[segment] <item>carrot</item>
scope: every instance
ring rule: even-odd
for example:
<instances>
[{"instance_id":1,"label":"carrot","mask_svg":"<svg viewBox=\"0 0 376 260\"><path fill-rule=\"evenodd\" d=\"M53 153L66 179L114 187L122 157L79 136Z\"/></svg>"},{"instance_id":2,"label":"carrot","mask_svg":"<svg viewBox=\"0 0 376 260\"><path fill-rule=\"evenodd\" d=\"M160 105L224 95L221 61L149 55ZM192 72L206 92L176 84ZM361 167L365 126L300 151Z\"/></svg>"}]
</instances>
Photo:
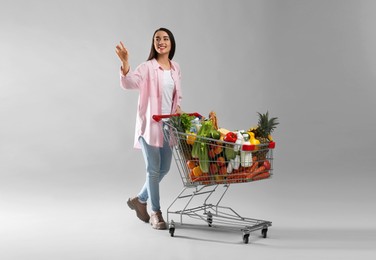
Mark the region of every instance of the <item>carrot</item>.
<instances>
[{"instance_id":1,"label":"carrot","mask_svg":"<svg viewBox=\"0 0 376 260\"><path fill-rule=\"evenodd\" d=\"M266 169L267 168L263 165L261 166L256 169L255 169L253 173L258 174L263 173Z\"/></svg>"},{"instance_id":2,"label":"carrot","mask_svg":"<svg viewBox=\"0 0 376 260\"><path fill-rule=\"evenodd\" d=\"M253 179L257 176L263 173L267 170L265 166L263 165L261 165L261 166L257 168L255 166L255 168L251 173L247 174L246 178L249 179ZM258 165L258 162L253 163L257 165ZM253 168L253 165L252 166Z\"/></svg>"},{"instance_id":3,"label":"carrot","mask_svg":"<svg viewBox=\"0 0 376 260\"><path fill-rule=\"evenodd\" d=\"M255 173L253 172L251 173L250 173L246 175L246 179L251 180L256 176L260 174L259 173Z\"/></svg>"},{"instance_id":4,"label":"carrot","mask_svg":"<svg viewBox=\"0 0 376 260\"><path fill-rule=\"evenodd\" d=\"M265 160L264 162L263 160L263 164L266 168L266 170L269 170L271 167L270 161L269 160Z\"/></svg>"},{"instance_id":5,"label":"carrot","mask_svg":"<svg viewBox=\"0 0 376 260\"><path fill-rule=\"evenodd\" d=\"M270 172L268 171L261 173L257 175L254 177L253 176L253 180L259 180L267 178L271 177L270 176Z\"/></svg>"},{"instance_id":6,"label":"carrot","mask_svg":"<svg viewBox=\"0 0 376 260\"><path fill-rule=\"evenodd\" d=\"M211 177L207 174L204 173L203 176L202 184L205 185L207 185L211 183Z\"/></svg>"},{"instance_id":7,"label":"carrot","mask_svg":"<svg viewBox=\"0 0 376 260\"><path fill-rule=\"evenodd\" d=\"M229 174L227 177L227 179L232 179L245 178L246 174L245 172L240 172L242 173L237 173Z\"/></svg>"},{"instance_id":8,"label":"carrot","mask_svg":"<svg viewBox=\"0 0 376 260\"><path fill-rule=\"evenodd\" d=\"M230 183L245 182L246 180L246 174L247 176L246 172L242 172L240 173L235 173L228 175L226 179L228 183Z\"/></svg>"},{"instance_id":9,"label":"carrot","mask_svg":"<svg viewBox=\"0 0 376 260\"><path fill-rule=\"evenodd\" d=\"M252 163L250 170L251 173L255 171L258 165L258 162L256 161Z\"/></svg>"},{"instance_id":10,"label":"carrot","mask_svg":"<svg viewBox=\"0 0 376 260\"><path fill-rule=\"evenodd\" d=\"M245 178L241 179L233 179L227 180L223 183L240 183L247 182L247 179L243 179Z\"/></svg>"},{"instance_id":11,"label":"carrot","mask_svg":"<svg viewBox=\"0 0 376 260\"><path fill-rule=\"evenodd\" d=\"M196 182L200 182L205 180L205 177L204 176L200 176L195 178L191 181Z\"/></svg>"},{"instance_id":12,"label":"carrot","mask_svg":"<svg viewBox=\"0 0 376 260\"><path fill-rule=\"evenodd\" d=\"M205 173L201 174L203 175L198 176L191 181L196 182L209 181L210 179L209 175Z\"/></svg>"}]
</instances>

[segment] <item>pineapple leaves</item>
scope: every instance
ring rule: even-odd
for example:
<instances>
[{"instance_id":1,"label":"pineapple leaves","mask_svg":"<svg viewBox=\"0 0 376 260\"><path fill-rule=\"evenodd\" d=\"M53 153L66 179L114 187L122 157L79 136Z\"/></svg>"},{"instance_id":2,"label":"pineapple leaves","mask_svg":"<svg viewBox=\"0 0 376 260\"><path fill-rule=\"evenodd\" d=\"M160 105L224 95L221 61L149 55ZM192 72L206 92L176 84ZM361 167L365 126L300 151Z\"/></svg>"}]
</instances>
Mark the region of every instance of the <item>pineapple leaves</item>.
<instances>
[{"instance_id":1,"label":"pineapple leaves","mask_svg":"<svg viewBox=\"0 0 376 260\"><path fill-rule=\"evenodd\" d=\"M259 112L257 112L259 117L256 131L256 135L260 136L261 137L266 137L273 132L277 125L279 124L278 119L277 117L273 117L269 119L269 113L267 110L267 112L263 114Z\"/></svg>"}]
</instances>

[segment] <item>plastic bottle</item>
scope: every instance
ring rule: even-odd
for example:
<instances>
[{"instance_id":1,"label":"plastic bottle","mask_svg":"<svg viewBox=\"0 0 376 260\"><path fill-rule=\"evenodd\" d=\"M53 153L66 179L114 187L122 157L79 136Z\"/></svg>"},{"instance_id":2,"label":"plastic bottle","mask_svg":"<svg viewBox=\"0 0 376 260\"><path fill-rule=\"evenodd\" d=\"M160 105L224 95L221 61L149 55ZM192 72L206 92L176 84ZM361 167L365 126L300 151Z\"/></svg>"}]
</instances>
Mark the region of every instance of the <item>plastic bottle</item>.
<instances>
[{"instance_id":1,"label":"plastic bottle","mask_svg":"<svg viewBox=\"0 0 376 260\"><path fill-rule=\"evenodd\" d=\"M234 159L231 159L232 166L234 170L238 170L240 166L240 156L238 155L236 155Z\"/></svg>"},{"instance_id":2,"label":"plastic bottle","mask_svg":"<svg viewBox=\"0 0 376 260\"><path fill-rule=\"evenodd\" d=\"M240 154L243 143L244 142L243 137L242 131L238 131L237 134L237 139L234 145L234 147L233 149L236 154L236 155L233 161L232 162L233 169L235 170L239 169L239 168L241 164L241 158Z\"/></svg>"},{"instance_id":3,"label":"plastic bottle","mask_svg":"<svg viewBox=\"0 0 376 260\"><path fill-rule=\"evenodd\" d=\"M234 146L234 150L235 152L239 152L241 149L242 145L244 141L243 139L243 135L240 130L239 132L238 130L237 135L237 139Z\"/></svg>"},{"instance_id":4,"label":"plastic bottle","mask_svg":"<svg viewBox=\"0 0 376 260\"><path fill-rule=\"evenodd\" d=\"M198 117L195 118L191 121L191 125L190 132L195 133L197 134L201 126L200 121Z\"/></svg>"},{"instance_id":5,"label":"plastic bottle","mask_svg":"<svg viewBox=\"0 0 376 260\"><path fill-rule=\"evenodd\" d=\"M244 141L241 150L241 166L244 167L251 167L252 163L252 152L251 154L252 147L249 139L249 135L247 134L243 134L243 139Z\"/></svg>"}]
</instances>

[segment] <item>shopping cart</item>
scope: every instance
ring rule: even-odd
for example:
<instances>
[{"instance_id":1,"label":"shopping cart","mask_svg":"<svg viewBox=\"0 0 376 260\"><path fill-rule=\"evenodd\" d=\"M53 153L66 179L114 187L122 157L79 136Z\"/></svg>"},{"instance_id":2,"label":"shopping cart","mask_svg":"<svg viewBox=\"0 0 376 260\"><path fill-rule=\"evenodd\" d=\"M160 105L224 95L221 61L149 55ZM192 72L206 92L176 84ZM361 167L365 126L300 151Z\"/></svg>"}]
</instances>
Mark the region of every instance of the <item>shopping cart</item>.
<instances>
[{"instance_id":1,"label":"shopping cart","mask_svg":"<svg viewBox=\"0 0 376 260\"><path fill-rule=\"evenodd\" d=\"M256 175L254 168L247 165L245 167L241 164L230 172L228 169L229 164L233 165L235 160L226 158L226 154L234 152L239 153L236 147L236 144L216 139L202 137L178 131L168 118L180 115L153 115L154 120L159 121L165 118L163 127L164 138L172 144L173 148L173 156L184 187L167 209L167 222L169 225L169 233L173 237L177 225L188 227L204 228L203 227L237 231L242 232L242 237L245 244L249 242L250 233L254 231L261 230L261 236L266 239L268 228L272 225L271 221L243 217L230 207L219 205L227 192L231 184L246 183L270 178L273 174L273 150L275 147L275 142L271 142L264 144L252 145L250 151L253 155L252 165L262 166L266 165L267 167L259 167ZM192 143L187 142L190 138L196 140L193 142L207 148L208 154L208 162L210 166L207 174L201 171L195 172L200 164L200 159L192 157ZM189 217L191 221L187 223L182 220L186 217ZM197 113L187 114L196 117L202 117ZM178 216L178 220L173 220L172 215ZM200 200L199 205L195 205L196 199Z\"/></svg>"}]
</instances>

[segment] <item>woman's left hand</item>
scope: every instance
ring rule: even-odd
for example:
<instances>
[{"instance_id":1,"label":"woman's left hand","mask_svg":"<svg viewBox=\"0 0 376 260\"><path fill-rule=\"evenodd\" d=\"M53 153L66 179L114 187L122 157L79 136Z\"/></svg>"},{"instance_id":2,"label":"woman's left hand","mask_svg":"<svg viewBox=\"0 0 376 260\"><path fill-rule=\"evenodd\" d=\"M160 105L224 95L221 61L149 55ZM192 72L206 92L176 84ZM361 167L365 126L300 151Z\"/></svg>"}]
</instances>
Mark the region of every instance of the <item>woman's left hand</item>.
<instances>
[{"instance_id":1,"label":"woman's left hand","mask_svg":"<svg viewBox=\"0 0 376 260\"><path fill-rule=\"evenodd\" d=\"M182 114L185 113L181 110L180 106L177 106L177 108L175 112L177 114Z\"/></svg>"}]
</instances>

